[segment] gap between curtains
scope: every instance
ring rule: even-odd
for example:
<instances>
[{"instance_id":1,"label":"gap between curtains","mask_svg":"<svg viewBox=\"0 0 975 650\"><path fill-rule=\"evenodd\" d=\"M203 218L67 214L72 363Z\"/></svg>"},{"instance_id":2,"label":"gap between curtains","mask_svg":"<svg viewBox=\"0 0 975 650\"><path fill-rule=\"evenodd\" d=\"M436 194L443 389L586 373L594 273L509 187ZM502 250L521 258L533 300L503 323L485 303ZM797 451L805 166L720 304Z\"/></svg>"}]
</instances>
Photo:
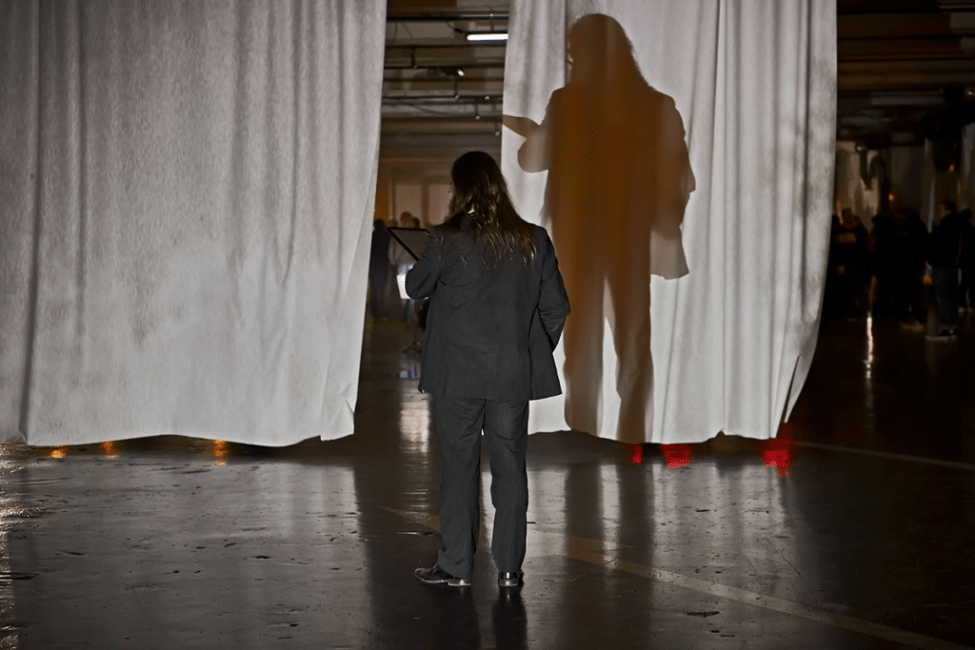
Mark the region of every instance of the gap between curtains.
<instances>
[{"instance_id":1,"label":"gap between curtains","mask_svg":"<svg viewBox=\"0 0 975 650\"><path fill-rule=\"evenodd\" d=\"M316 435L326 439L352 434L357 390L368 251L378 153L385 13L383 0L232 3L106 1L41 3L19 0L0 5L0 308L0 440L43 445L76 444L162 434L177 434L265 445L287 445Z\"/></svg>"}]
</instances>

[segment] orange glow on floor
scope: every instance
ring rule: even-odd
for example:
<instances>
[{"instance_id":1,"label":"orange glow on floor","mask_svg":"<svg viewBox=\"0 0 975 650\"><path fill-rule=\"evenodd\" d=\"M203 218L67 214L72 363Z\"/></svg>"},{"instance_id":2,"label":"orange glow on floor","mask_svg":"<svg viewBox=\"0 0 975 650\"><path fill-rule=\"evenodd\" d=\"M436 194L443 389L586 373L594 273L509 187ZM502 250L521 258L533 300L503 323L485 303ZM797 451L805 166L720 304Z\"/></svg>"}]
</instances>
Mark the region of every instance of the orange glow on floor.
<instances>
[{"instance_id":1,"label":"orange glow on floor","mask_svg":"<svg viewBox=\"0 0 975 650\"><path fill-rule=\"evenodd\" d=\"M218 459L222 459L229 455L229 449L227 441L215 440L213 443L213 447L212 452L214 457Z\"/></svg>"}]
</instances>

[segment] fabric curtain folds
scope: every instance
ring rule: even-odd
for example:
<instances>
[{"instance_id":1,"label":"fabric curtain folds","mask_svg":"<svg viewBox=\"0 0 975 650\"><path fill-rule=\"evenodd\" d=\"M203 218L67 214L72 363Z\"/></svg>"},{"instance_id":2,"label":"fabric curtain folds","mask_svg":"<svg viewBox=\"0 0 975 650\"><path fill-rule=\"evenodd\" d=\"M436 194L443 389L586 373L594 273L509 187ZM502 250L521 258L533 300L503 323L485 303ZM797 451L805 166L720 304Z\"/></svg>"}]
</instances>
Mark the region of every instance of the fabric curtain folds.
<instances>
[{"instance_id":1,"label":"fabric curtain folds","mask_svg":"<svg viewBox=\"0 0 975 650\"><path fill-rule=\"evenodd\" d=\"M352 434L378 149L386 3L382 0L334 0L240 3L10 0L0 4L0 438L52 446L173 433L272 446ZM578 429L625 442L697 442L719 433L770 438L794 404L813 357L825 273L834 157L836 4L828 0L773 3L744 0L513 0L506 66L502 165L522 215L550 228L573 305L558 359L566 394L533 405L532 430Z\"/></svg>"},{"instance_id":2,"label":"fabric curtain folds","mask_svg":"<svg viewBox=\"0 0 975 650\"><path fill-rule=\"evenodd\" d=\"M836 68L836 14L832 0L799 0L782 4L743 0L655 0L651 1L519 0L512 3L504 90L503 168L522 215L551 229L572 303L559 360L566 394L532 405L532 430L576 429L625 442L692 443L722 432L756 438L771 438L793 406L807 374L815 346L829 239L834 151Z\"/></svg>"},{"instance_id":3,"label":"fabric curtain folds","mask_svg":"<svg viewBox=\"0 0 975 650\"><path fill-rule=\"evenodd\" d=\"M178 434L266 445L287 445L309 437L332 438L352 434L378 149L386 3L382 0L329 0L243 3L106 1L97 3L12 1L0 4L0 296L0 439L42 445L83 443L162 434Z\"/></svg>"}]
</instances>

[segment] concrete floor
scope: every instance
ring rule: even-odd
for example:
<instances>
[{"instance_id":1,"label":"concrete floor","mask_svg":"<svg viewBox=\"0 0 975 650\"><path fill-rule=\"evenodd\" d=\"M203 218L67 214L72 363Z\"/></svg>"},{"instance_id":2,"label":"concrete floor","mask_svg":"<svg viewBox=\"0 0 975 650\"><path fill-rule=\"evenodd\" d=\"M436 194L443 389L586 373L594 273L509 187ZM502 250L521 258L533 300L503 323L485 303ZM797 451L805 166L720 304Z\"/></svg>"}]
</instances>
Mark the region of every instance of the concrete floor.
<instances>
[{"instance_id":1,"label":"concrete floor","mask_svg":"<svg viewBox=\"0 0 975 650\"><path fill-rule=\"evenodd\" d=\"M529 450L531 502L525 587L511 596L499 595L486 541L480 550L470 590L426 587L412 577L413 568L431 564L436 556L439 455L425 396L416 392L417 358L399 353L413 335L403 324L367 324L356 434L346 439L271 449L171 437L74 448L0 447L0 650L64 648L769 648L958 648L975 646L975 327L969 318L953 342L926 341L921 332L886 323L834 322L825 326L811 374L792 419L797 442L779 446L723 436L688 450L626 446L571 432L534 435Z\"/></svg>"}]
</instances>

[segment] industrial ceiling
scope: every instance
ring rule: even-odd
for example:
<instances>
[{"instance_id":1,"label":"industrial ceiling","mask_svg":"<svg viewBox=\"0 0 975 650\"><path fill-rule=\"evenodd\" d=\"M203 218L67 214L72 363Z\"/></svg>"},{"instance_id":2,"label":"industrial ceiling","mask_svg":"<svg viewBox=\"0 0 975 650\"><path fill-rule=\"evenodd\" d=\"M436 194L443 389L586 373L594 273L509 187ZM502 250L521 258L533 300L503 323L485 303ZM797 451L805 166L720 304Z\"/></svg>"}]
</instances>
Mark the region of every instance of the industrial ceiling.
<instances>
[{"instance_id":1,"label":"industrial ceiling","mask_svg":"<svg viewBox=\"0 0 975 650\"><path fill-rule=\"evenodd\" d=\"M838 0L838 90L837 139L857 141L870 147L919 144L926 138L943 141L955 138L963 125L975 121L975 0ZM498 153L503 90L505 42L472 42L467 35L506 31L510 2L476 5L440 0L389 0L383 92L382 157L386 161L447 160L472 147Z\"/></svg>"}]
</instances>

